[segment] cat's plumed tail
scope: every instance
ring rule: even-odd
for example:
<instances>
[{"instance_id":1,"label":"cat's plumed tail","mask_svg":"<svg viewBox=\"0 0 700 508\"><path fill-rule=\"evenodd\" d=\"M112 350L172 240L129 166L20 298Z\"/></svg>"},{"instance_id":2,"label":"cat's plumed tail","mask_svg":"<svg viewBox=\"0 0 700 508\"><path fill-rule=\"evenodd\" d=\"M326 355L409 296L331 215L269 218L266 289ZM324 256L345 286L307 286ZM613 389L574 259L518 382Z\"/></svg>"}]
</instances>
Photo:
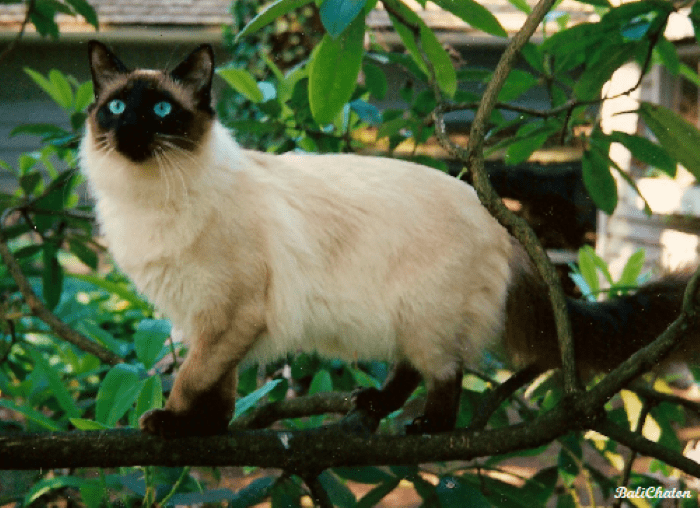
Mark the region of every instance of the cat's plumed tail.
<instances>
[{"instance_id":1,"label":"cat's plumed tail","mask_svg":"<svg viewBox=\"0 0 700 508\"><path fill-rule=\"evenodd\" d=\"M587 378L592 374L609 372L639 349L649 344L677 318L680 313L685 287L693 271L683 270L663 277L659 280L642 286L632 293L602 302L591 302L579 299L568 298L567 302L574 344L576 361L580 374ZM547 289L522 247L513 239L512 277L506 307L506 317L504 339L506 357L517 366L533 365L541 372L561 366L561 360L555 324ZM664 363L681 360L687 362L698 356L697 330L690 330L689 335Z\"/></svg>"}]
</instances>

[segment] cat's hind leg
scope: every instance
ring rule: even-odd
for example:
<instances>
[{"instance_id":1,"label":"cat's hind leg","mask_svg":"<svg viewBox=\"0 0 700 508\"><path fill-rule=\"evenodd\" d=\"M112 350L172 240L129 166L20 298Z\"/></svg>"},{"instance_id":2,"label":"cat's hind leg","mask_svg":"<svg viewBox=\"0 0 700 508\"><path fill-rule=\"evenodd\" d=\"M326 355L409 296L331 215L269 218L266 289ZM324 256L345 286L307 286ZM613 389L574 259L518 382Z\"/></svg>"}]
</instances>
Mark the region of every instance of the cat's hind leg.
<instances>
[{"instance_id":1,"label":"cat's hind leg","mask_svg":"<svg viewBox=\"0 0 700 508\"><path fill-rule=\"evenodd\" d=\"M378 421L402 407L421 381L421 375L412 365L405 361L399 361L395 365L380 389L372 388L362 388L355 391L353 395L353 400L355 407L368 413Z\"/></svg>"}]
</instances>

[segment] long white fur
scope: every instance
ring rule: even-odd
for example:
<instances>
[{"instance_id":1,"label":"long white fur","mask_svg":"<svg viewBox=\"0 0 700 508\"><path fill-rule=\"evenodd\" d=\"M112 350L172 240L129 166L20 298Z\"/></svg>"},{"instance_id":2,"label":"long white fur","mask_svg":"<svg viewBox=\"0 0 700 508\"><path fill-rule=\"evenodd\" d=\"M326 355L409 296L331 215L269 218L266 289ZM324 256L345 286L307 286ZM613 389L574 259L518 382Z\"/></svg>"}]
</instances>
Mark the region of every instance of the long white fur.
<instances>
[{"instance_id":1,"label":"long white fur","mask_svg":"<svg viewBox=\"0 0 700 508\"><path fill-rule=\"evenodd\" d=\"M507 232L485 211L471 187L436 170L397 160L349 155L273 155L241 150L223 126L215 121L197 152L176 150L146 164L134 164L115 152L100 146L88 128L81 146L81 165L90 182L101 227L116 262L185 335L197 340L202 318L225 322L233 307L246 301L245 292L256 286L265 294L264 327L246 359L266 361L289 352L315 350L326 356L347 359L407 359L426 376L434 380L448 379L464 361L473 363L499 336L509 275L510 242Z\"/></svg>"}]
</instances>

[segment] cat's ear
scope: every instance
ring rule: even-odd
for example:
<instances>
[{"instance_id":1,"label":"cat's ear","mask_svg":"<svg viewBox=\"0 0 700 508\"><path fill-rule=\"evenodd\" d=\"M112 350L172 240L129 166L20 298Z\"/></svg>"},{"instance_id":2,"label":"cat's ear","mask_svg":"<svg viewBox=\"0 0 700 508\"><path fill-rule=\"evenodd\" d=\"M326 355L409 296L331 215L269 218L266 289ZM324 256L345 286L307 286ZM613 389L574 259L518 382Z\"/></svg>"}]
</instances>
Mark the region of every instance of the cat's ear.
<instances>
[{"instance_id":1,"label":"cat's ear","mask_svg":"<svg viewBox=\"0 0 700 508\"><path fill-rule=\"evenodd\" d=\"M191 91L195 97L199 108L207 110L211 110L211 88L214 69L214 60L213 49L210 44L203 44L196 49L170 73L172 78L183 85Z\"/></svg>"},{"instance_id":2,"label":"cat's ear","mask_svg":"<svg viewBox=\"0 0 700 508\"><path fill-rule=\"evenodd\" d=\"M99 97L104 85L115 78L120 75L127 74L129 71L123 63L110 51L108 47L96 40L90 40L88 43L88 52L92 76L95 97Z\"/></svg>"}]
</instances>

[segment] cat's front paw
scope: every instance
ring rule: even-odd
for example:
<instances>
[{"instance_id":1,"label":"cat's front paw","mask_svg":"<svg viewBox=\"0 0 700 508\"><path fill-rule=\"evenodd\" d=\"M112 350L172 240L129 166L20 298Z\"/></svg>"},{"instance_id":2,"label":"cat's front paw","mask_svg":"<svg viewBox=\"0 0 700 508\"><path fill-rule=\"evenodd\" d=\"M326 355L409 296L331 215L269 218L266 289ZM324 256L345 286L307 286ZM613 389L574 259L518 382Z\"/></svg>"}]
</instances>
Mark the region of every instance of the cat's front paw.
<instances>
[{"instance_id":1,"label":"cat's front paw","mask_svg":"<svg viewBox=\"0 0 700 508\"><path fill-rule=\"evenodd\" d=\"M367 388L361 388L355 389L352 393L351 400L355 408L372 414L379 412L380 408L385 404L382 396L382 392L375 388L369 387Z\"/></svg>"},{"instance_id":2,"label":"cat's front paw","mask_svg":"<svg viewBox=\"0 0 700 508\"><path fill-rule=\"evenodd\" d=\"M215 419L189 414L179 414L167 409L153 409L143 414L139 421L139 426L142 431L146 433L166 438L192 436L207 436L227 433L228 420L223 419Z\"/></svg>"}]
</instances>

